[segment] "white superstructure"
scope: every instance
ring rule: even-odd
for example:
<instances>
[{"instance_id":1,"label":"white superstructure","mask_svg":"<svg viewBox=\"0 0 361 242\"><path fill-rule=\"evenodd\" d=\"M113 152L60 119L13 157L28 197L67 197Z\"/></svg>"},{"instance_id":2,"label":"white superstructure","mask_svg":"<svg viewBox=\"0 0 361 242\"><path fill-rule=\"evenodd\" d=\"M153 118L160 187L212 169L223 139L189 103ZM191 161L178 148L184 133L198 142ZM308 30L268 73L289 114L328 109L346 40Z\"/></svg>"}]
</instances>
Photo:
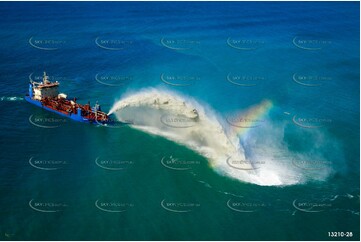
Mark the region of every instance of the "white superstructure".
<instances>
[{"instance_id":1,"label":"white superstructure","mask_svg":"<svg viewBox=\"0 0 361 242\"><path fill-rule=\"evenodd\" d=\"M59 84L56 80L56 82L53 82L49 81L49 77L46 74L44 71L43 80L41 83L36 82L32 82L33 88L33 98L37 100L40 100L45 97L49 97L53 98L58 97L59 93L58 86L59 88Z\"/></svg>"}]
</instances>

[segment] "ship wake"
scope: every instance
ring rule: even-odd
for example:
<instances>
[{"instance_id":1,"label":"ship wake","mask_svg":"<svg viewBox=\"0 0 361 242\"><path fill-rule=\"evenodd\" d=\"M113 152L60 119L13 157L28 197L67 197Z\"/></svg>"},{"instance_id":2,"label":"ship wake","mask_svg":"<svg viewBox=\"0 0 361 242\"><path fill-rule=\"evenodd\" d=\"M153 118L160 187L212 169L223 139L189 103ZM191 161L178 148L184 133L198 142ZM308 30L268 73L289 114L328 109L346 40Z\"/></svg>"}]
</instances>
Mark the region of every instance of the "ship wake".
<instances>
[{"instance_id":1,"label":"ship wake","mask_svg":"<svg viewBox=\"0 0 361 242\"><path fill-rule=\"evenodd\" d=\"M24 99L23 97L13 96L2 96L1 98L0 96L0 101L6 101L10 102L23 101Z\"/></svg>"},{"instance_id":2,"label":"ship wake","mask_svg":"<svg viewBox=\"0 0 361 242\"><path fill-rule=\"evenodd\" d=\"M207 158L211 167L218 173L241 181L265 186L284 185L290 185L304 182L310 179L324 180L330 172L329 168L305 175L303 170L296 166L289 165L291 160L303 160L307 159L304 155L291 153L281 144L276 139L282 140L282 129L276 129L272 127L262 127L268 131L257 129L241 137L227 126L227 122L208 107L191 98L167 91L161 91L157 89L146 89L135 93L129 94L114 104L109 113L115 115L119 121L130 123L133 128L152 134L164 137L187 147Z\"/></svg>"}]
</instances>

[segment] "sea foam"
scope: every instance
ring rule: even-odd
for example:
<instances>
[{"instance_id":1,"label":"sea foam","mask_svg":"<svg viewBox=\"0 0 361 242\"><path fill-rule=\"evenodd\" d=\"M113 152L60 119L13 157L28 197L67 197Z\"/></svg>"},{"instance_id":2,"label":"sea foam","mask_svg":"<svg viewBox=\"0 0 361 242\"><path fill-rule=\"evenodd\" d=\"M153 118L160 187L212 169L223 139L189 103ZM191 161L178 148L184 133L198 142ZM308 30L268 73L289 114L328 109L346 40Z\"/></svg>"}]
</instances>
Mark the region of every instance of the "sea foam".
<instances>
[{"instance_id":1,"label":"sea foam","mask_svg":"<svg viewBox=\"0 0 361 242\"><path fill-rule=\"evenodd\" d=\"M265 125L262 129L256 129L241 138L227 126L223 118L206 105L202 105L191 97L186 97L173 92L148 88L135 93L128 94L114 104L109 113L114 113L120 121L131 123L132 127L148 133L160 136L183 145L207 158L210 166L218 173L241 181L265 186L284 185L290 185L305 182L310 176L310 172L305 176L305 171L292 165L291 159L307 159L303 154L293 154L276 141L282 139L282 127L277 128ZM323 172L317 171L314 179L323 179L330 171L324 168ZM278 155L282 154L281 159Z\"/></svg>"}]
</instances>

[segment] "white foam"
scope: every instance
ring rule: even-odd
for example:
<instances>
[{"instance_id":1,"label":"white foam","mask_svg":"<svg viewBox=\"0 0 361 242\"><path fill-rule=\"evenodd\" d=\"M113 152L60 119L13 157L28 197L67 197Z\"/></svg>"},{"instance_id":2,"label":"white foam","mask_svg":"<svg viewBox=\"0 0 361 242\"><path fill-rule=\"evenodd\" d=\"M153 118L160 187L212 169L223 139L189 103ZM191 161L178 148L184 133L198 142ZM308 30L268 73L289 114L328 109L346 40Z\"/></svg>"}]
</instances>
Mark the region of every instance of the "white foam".
<instances>
[{"instance_id":1,"label":"white foam","mask_svg":"<svg viewBox=\"0 0 361 242\"><path fill-rule=\"evenodd\" d=\"M266 139L270 137L271 143L264 143L259 145L260 150L254 150L250 156L246 157L244 152L248 145L241 145L236 134L226 131L224 127L220 124L224 122L210 108L200 104L192 98L182 96L172 92L153 89L147 89L131 94L116 102L109 113L114 113L118 119L122 121L133 122L133 127L145 132L161 136L185 146L197 152L207 158L211 167L220 174L246 182L267 186L278 185L289 185L299 183L305 181L305 178L300 171L288 164L281 163L279 159L274 159L275 150L283 148L276 145L275 139L282 137L275 133L278 130L273 127L264 127L272 132L270 133L258 130L263 133L259 134L255 133L259 139ZM194 108L198 111L199 119L193 122L188 127L175 127L161 121L163 117L176 117L180 116L192 117ZM239 164L235 167L226 160L230 158L233 160L246 160L250 162L245 164ZM253 140L250 133L248 138L243 139L244 143L251 146ZM265 161L260 165L252 164L252 160ZM286 151L286 156L290 156L294 155Z\"/></svg>"},{"instance_id":2,"label":"white foam","mask_svg":"<svg viewBox=\"0 0 361 242\"><path fill-rule=\"evenodd\" d=\"M15 97L10 97L2 96L4 97L0 97L0 100L3 101L7 101L11 102L16 101L21 101L25 99L23 97L19 97L13 96Z\"/></svg>"}]
</instances>

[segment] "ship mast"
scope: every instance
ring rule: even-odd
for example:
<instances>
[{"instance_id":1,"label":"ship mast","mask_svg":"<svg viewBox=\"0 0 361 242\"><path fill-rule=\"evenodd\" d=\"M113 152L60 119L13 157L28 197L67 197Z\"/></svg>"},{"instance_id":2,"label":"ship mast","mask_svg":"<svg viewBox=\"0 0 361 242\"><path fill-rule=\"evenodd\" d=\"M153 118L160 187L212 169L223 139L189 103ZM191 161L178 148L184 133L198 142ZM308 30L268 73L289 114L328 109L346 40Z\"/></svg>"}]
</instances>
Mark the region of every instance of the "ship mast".
<instances>
[{"instance_id":1,"label":"ship mast","mask_svg":"<svg viewBox=\"0 0 361 242\"><path fill-rule=\"evenodd\" d=\"M45 71L44 70L43 79L43 83L44 85L49 84L50 84L49 77L50 76L47 76Z\"/></svg>"}]
</instances>

